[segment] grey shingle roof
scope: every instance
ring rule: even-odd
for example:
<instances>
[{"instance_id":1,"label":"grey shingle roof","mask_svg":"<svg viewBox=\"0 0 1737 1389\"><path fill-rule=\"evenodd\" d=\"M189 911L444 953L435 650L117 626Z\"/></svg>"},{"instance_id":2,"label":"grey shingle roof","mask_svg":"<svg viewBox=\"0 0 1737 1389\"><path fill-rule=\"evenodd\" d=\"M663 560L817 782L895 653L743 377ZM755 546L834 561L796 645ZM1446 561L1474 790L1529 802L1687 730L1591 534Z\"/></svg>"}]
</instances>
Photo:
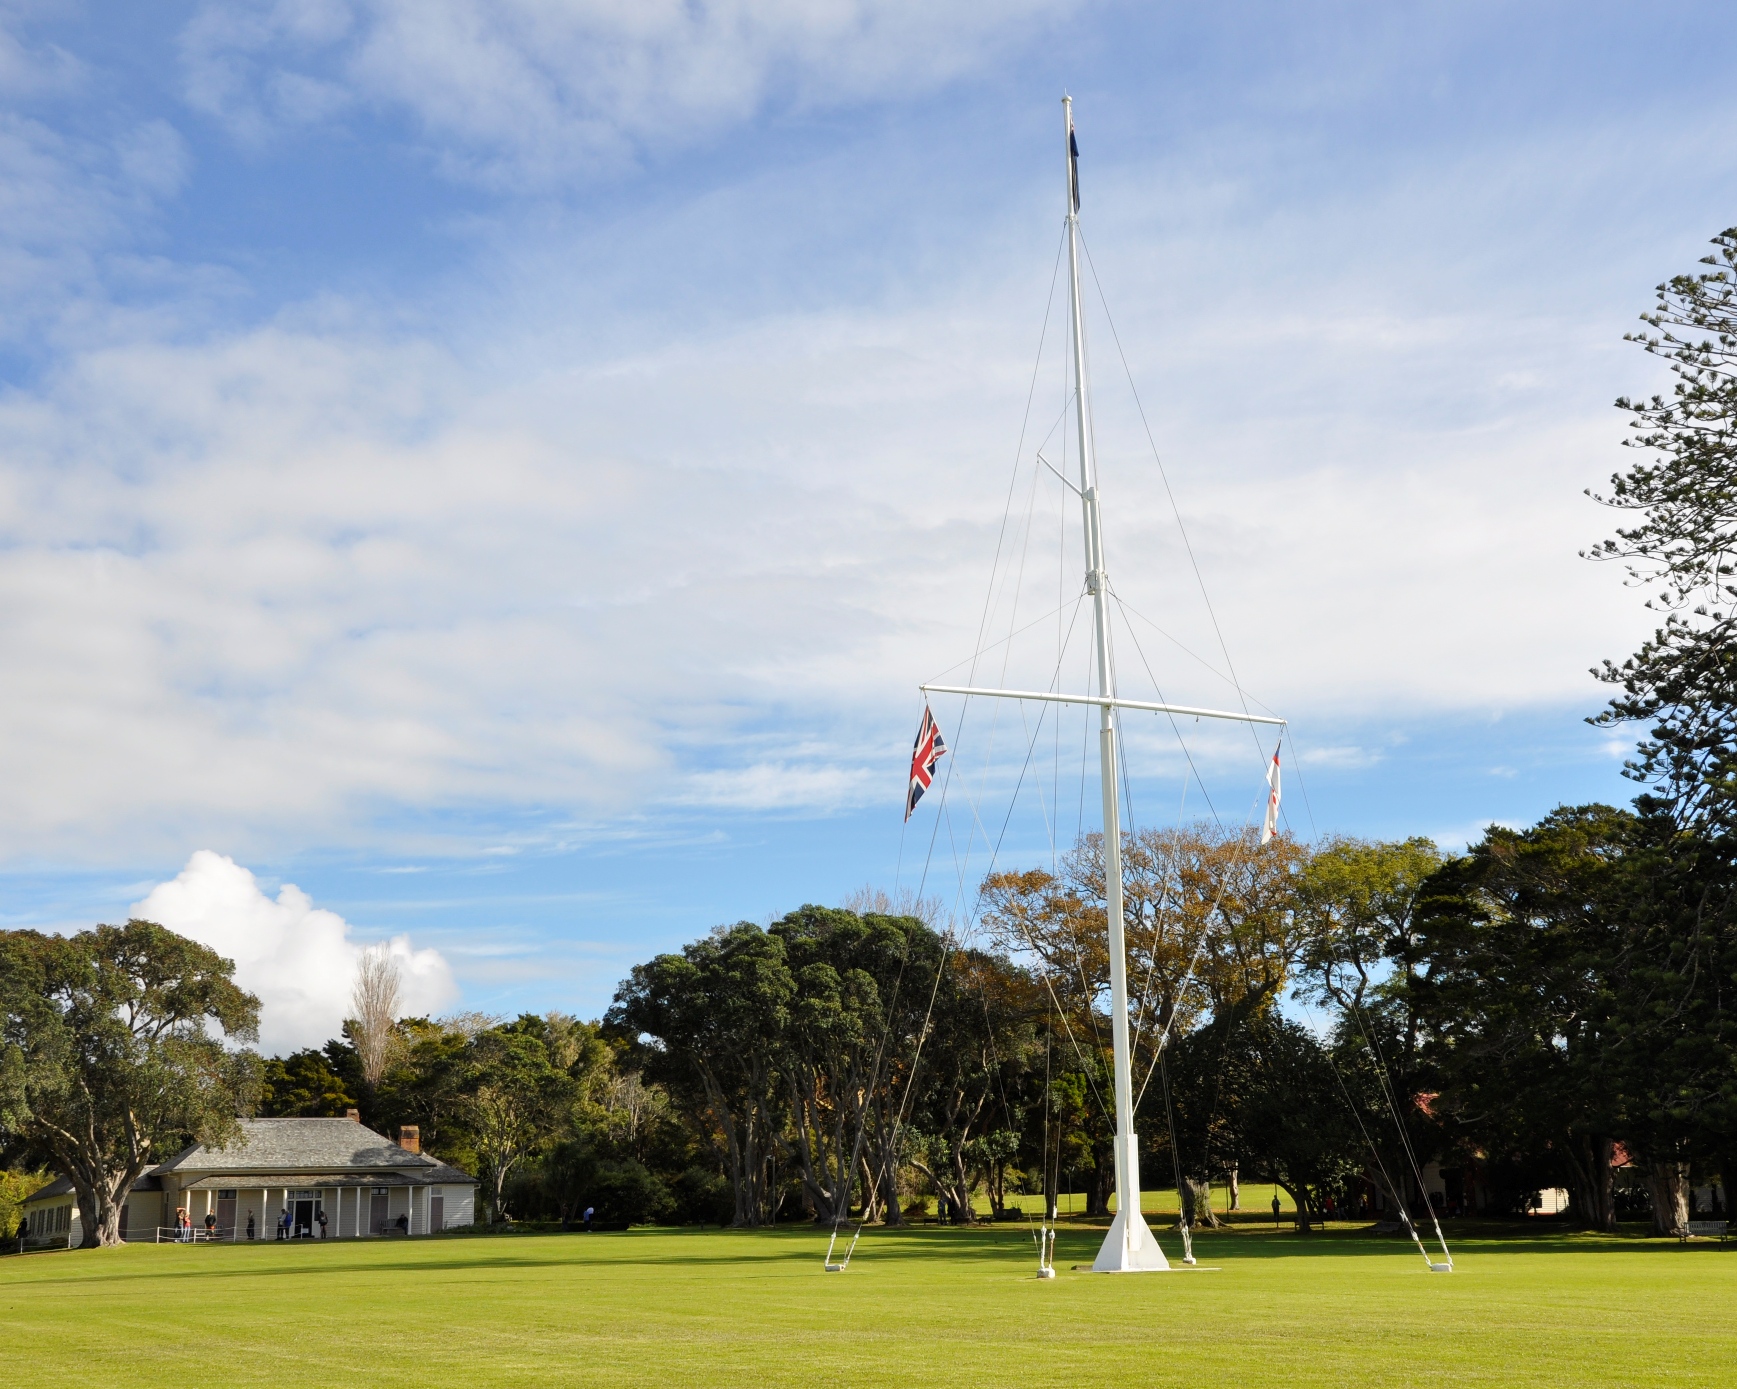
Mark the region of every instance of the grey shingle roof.
<instances>
[{"instance_id":1,"label":"grey shingle roof","mask_svg":"<svg viewBox=\"0 0 1737 1389\"><path fill-rule=\"evenodd\" d=\"M477 1179L459 1169L442 1164L425 1169L388 1171L382 1170L343 1173L325 1172L321 1173L295 1172L290 1186L313 1189L384 1186L478 1185ZM248 1189L250 1177L223 1172L186 1182L180 1188L186 1192L231 1188ZM267 1184L271 1186L287 1184L274 1176ZM257 1183L273 1174L262 1173L252 1180Z\"/></svg>"},{"instance_id":2,"label":"grey shingle roof","mask_svg":"<svg viewBox=\"0 0 1737 1389\"><path fill-rule=\"evenodd\" d=\"M410 1153L387 1138L348 1118L266 1118L240 1120L241 1136L237 1142L221 1149L209 1149L197 1143L155 1169L187 1176L203 1172L245 1173L254 1172L353 1172L384 1169L416 1172L419 1177L435 1167L454 1174L448 1180L470 1179L427 1155Z\"/></svg>"},{"instance_id":3,"label":"grey shingle roof","mask_svg":"<svg viewBox=\"0 0 1737 1389\"><path fill-rule=\"evenodd\" d=\"M27 1206L34 1202L66 1195L73 1192L73 1186L69 1178L61 1176L36 1191L21 1204ZM160 1169L153 1167L135 1181L129 1192L152 1191L161 1190L162 1184L160 1178L154 1174Z\"/></svg>"}]
</instances>

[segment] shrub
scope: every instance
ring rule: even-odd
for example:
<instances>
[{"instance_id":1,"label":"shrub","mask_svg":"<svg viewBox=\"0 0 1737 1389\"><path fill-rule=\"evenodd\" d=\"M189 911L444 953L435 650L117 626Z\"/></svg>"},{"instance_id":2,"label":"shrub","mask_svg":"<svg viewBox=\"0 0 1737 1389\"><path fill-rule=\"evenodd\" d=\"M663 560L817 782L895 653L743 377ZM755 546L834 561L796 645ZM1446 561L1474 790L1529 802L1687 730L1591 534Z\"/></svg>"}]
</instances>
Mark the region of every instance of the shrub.
<instances>
[{"instance_id":1,"label":"shrub","mask_svg":"<svg viewBox=\"0 0 1737 1389\"><path fill-rule=\"evenodd\" d=\"M734 1194L728 1179L718 1172L699 1167L690 1167L678 1175L670 1184L671 1203L667 1219L678 1224L715 1224L728 1227L734 1217Z\"/></svg>"},{"instance_id":2,"label":"shrub","mask_svg":"<svg viewBox=\"0 0 1737 1389\"><path fill-rule=\"evenodd\" d=\"M667 1216L673 1205L669 1189L640 1163L631 1159L599 1162L592 1185L591 1204L596 1207L596 1220L609 1225L644 1224Z\"/></svg>"}]
</instances>

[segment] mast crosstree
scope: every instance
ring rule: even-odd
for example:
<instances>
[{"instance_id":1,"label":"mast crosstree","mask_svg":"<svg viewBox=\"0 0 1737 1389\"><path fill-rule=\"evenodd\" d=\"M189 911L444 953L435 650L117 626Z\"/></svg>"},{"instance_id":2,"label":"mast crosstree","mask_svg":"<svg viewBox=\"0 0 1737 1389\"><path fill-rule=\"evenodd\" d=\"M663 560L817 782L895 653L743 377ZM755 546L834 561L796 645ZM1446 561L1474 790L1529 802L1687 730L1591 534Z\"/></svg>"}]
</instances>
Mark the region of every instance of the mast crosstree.
<instances>
[{"instance_id":1,"label":"mast crosstree","mask_svg":"<svg viewBox=\"0 0 1737 1389\"><path fill-rule=\"evenodd\" d=\"M1114 1142L1117 1213L1092 1268L1098 1272L1164 1271L1171 1266L1141 1214L1138 1141L1134 1131L1117 762L1117 708L1128 708L1262 724L1284 724L1284 719L1120 699L1116 697L1096 460L1093 450L1079 268L1077 154L1070 97L1063 97L1068 181L1066 236L1069 266L1070 324L1080 481L1078 487L1084 522L1087 591L1092 598L1098 695L1076 695L923 684L923 692L1096 705L1100 716L1099 741L1108 946L1111 980L1111 1024L1116 1132Z\"/></svg>"}]
</instances>

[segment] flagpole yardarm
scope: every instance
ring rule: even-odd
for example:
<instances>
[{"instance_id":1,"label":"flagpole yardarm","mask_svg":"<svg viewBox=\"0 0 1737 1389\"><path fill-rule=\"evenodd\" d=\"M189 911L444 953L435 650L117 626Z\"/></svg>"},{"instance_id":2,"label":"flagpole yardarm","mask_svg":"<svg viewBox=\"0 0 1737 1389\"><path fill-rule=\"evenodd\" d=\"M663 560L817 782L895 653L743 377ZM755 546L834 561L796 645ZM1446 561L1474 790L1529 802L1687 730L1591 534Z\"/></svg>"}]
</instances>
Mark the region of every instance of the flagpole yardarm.
<instances>
[{"instance_id":1,"label":"flagpole yardarm","mask_svg":"<svg viewBox=\"0 0 1737 1389\"><path fill-rule=\"evenodd\" d=\"M942 693L1100 706L1106 708L1117 708L1285 727L1288 721L1279 717L1199 708L1163 703L1120 699L1112 696L1081 695L1053 692L1041 692L933 684L923 684L918 687L922 693Z\"/></svg>"}]
</instances>

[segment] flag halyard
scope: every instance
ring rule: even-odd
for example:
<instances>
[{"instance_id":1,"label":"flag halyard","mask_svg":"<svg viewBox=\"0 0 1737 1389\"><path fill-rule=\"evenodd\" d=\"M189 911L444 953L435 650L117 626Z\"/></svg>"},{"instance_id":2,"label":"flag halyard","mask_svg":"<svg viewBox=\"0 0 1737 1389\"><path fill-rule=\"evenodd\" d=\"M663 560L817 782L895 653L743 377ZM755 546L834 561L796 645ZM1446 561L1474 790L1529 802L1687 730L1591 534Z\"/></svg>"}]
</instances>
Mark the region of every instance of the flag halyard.
<instances>
[{"instance_id":1,"label":"flag halyard","mask_svg":"<svg viewBox=\"0 0 1737 1389\"><path fill-rule=\"evenodd\" d=\"M908 822L917 803L932 784L935 767L947 749L929 706L926 704L914 744L904 819Z\"/></svg>"}]
</instances>

